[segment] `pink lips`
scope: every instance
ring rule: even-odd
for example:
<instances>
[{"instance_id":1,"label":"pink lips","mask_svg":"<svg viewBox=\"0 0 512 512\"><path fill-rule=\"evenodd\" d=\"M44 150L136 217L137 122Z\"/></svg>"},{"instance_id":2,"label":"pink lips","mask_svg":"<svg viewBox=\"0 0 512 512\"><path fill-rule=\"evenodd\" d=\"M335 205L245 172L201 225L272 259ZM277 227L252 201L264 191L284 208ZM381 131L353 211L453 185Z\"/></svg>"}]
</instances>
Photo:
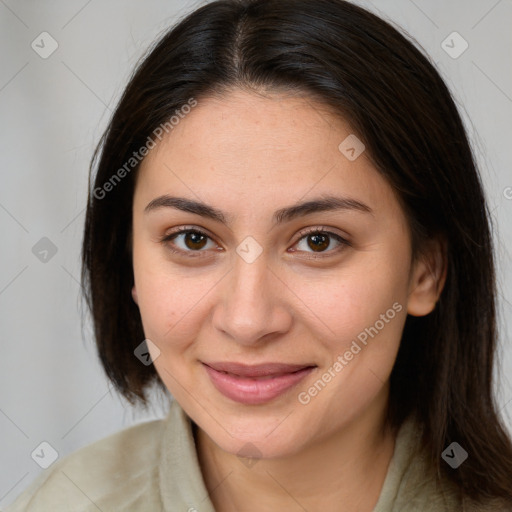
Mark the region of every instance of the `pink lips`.
<instances>
[{"instance_id":1,"label":"pink lips","mask_svg":"<svg viewBox=\"0 0 512 512\"><path fill-rule=\"evenodd\" d=\"M225 362L216 362L212 363L202 363L217 390L227 397L238 402L250 405L262 404L275 398L294 386L313 370L314 366L272 363L250 366L237 363Z\"/></svg>"}]
</instances>

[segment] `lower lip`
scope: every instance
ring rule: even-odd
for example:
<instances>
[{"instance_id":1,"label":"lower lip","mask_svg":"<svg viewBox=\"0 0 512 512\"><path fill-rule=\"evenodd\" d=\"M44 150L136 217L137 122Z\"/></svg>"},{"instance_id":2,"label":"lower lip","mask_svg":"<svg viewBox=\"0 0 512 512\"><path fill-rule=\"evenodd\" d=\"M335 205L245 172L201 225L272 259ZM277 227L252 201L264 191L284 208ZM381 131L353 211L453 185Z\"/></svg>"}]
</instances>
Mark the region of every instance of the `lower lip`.
<instances>
[{"instance_id":1,"label":"lower lip","mask_svg":"<svg viewBox=\"0 0 512 512\"><path fill-rule=\"evenodd\" d=\"M253 378L241 377L218 371L204 364L204 366L213 384L220 393L234 401L245 404L252 405L262 404L271 401L299 383L303 379L313 371L314 367L308 367L293 373L283 374L278 376L267 378Z\"/></svg>"}]
</instances>

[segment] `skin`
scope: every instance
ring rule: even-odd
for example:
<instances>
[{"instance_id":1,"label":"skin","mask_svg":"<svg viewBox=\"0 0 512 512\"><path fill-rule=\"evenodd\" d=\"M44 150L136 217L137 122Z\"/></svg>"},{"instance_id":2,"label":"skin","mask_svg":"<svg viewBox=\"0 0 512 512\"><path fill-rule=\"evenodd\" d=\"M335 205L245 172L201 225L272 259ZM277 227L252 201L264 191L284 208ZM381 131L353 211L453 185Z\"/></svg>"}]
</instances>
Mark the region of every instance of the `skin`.
<instances>
[{"instance_id":1,"label":"skin","mask_svg":"<svg viewBox=\"0 0 512 512\"><path fill-rule=\"evenodd\" d=\"M145 334L161 352L153 363L166 386L197 426L196 440L199 460L213 506L219 511L304 510L371 511L377 502L394 449L395 435L384 422L389 392L389 378L398 350L406 313L419 316L432 312L444 284L445 272L440 244L428 244L421 258L412 261L409 225L393 191L364 153L350 162L337 147L352 131L349 125L309 98L275 93L260 94L234 89L220 96L203 99L145 159L139 171L133 205L133 239L134 299L139 306ZM315 370L291 390L263 405L245 405L230 400L216 390L201 362L230 361L254 364L269 362L316 365ZM403 308L306 406L298 401L298 393L311 387L364 329L374 325L396 302ZM371 207L371 213L355 210L314 212L273 226L274 211L327 194L351 198ZM165 194L201 201L222 211L229 220L227 224L167 206L144 212L147 204ZM183 235L164 243L160 240L179 227L197 228L209 235L201 249ZM304 230L314 228L343 236L348 245L327 237L328 247L316 252ZM235 248L248 236L253 237L264 251L250 264L238 255ZM262 458L248 465L236 454L254 444ZM173 254L171 247L189 252Z\"/></svg>"}]
</instances>

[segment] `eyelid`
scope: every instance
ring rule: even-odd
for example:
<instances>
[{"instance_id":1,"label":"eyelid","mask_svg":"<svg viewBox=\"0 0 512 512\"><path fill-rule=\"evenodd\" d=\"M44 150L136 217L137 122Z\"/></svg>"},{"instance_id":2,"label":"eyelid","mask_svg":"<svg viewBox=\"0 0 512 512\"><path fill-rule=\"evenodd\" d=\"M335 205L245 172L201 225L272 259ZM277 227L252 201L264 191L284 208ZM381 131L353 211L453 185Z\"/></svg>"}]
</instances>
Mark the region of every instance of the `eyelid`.
<instances>
[{"instance_id":1,"label":"eyelid","mask_svg":"<svg viewBox=\"0 0 512 512\"><path fill-rule=\"evenodd\" d=\"M291 251L294 252L304 252L310 255L305 258L316 258L328 257L338 253L342 250L344 246L352 246L346 237L331 230L336 229L325 226L313 226L301 230L297 235L296 241L293 243L292 247L298 244L302 239L311 234L325 234L337 240L341 245L341 247L318 253L305 251ZM168 249L174 253L190 257L202 257L202 252L207 256L209 251L205 250L187 251L177 248L171 244L166 244L179 235L194 232L207 237L219 246L215 239L206 229L191 225L186 225L174 229L173 231L167 232L159 239L159 242L169 245Z\"/></svg>"},{"instance_id":2,"label":"eyelid","mask_svg":"<svg viewBox=\"0 0 512 512\"><path fill-rule=\"evenodd\" d=\"M317 260L323 258L328 258L339 254L346 247L351 247L352 245L350 241L344 236L332 230L336 229L325 226L318 226L316 227L310 227L300 231L297 236L296 241L292 244L292 248L309 235L314 234L323 234L327 235L331 238L333 238L340 244L337 248L325 251L317 252L301 251L293 250L290 252L302 252L307 255L302 258Z\"/></svg>"},{"instance_id":3,"label":"eyelid","mask_svg":"<svg viewBox=\"0 0 512 512\"><path fill-rule=\"evenodd\" d=\"M204 257L209 255L208 251L204 250L192 251L193 250L185 251L178 248L171 243L170 242L176 237L182 234L186 234L192 232L197 233L206 237L218 245L215 239L208 231L203 228L200 228L196 226L189 225L187 226L181 226L169 232L166 232L163 236L159 238L159 242L167 246L167 249L173 253L187 257Z\"/></svg>"},{"instance_id":4,"label":"eyelid","mask_svg":"<svg viewBox=\"0 0 512 512\"><path fill-rule=\"evenodd\" d=\"M335 231L336 228L325 226L315 226L313 227L309 227L302 230L297 234L297 238L296 243L306 236L312 234L321 233L331 235L338 237L346 243L349 244L347 237Z\"/></svg>"},{"instance_id":5,"label":"eyelid","mask_svg":"<svg viewBox=\"0 0 512 512\"><path fill-rule=\"evenodd\" d=\"M173 229L173 231L168 231L161 237L160 241L165 241L172 238L174 236L176 236L185 232L196 232L206 236L213 240L215 239L206 229L202 228L192 225L184 225Z\"/></svg>"}]
</instances>

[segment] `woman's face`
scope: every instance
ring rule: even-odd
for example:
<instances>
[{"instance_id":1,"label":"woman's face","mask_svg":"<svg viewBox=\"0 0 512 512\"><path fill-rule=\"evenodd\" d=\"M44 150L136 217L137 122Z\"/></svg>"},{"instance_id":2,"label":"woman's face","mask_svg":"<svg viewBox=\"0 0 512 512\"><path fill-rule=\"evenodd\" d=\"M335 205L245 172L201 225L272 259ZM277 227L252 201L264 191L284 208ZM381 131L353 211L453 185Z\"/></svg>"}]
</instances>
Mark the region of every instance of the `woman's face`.
<instances>
[{"instance_id":1,"label":"woman's face","mask_svg":"<svg viewBox=\"0 0 512 512\"><path fill-rule=\"evenodd\" d=\"M350 127L310 100L281 95L265 97L237 90L220 97L201 100L148 155L140 168L133 205L133 236L134 298L139 306L144 329L158 373L169 390L196 424L222 449L236 454L250 446L264 458L291 454L363 421L378 423L384 415L388 393L388 380L398 349L406 314L413 305L415 281L407 222L392 189L372 165L356 139L343 142L352 133Z\"/></svg>"}]
</instances>

